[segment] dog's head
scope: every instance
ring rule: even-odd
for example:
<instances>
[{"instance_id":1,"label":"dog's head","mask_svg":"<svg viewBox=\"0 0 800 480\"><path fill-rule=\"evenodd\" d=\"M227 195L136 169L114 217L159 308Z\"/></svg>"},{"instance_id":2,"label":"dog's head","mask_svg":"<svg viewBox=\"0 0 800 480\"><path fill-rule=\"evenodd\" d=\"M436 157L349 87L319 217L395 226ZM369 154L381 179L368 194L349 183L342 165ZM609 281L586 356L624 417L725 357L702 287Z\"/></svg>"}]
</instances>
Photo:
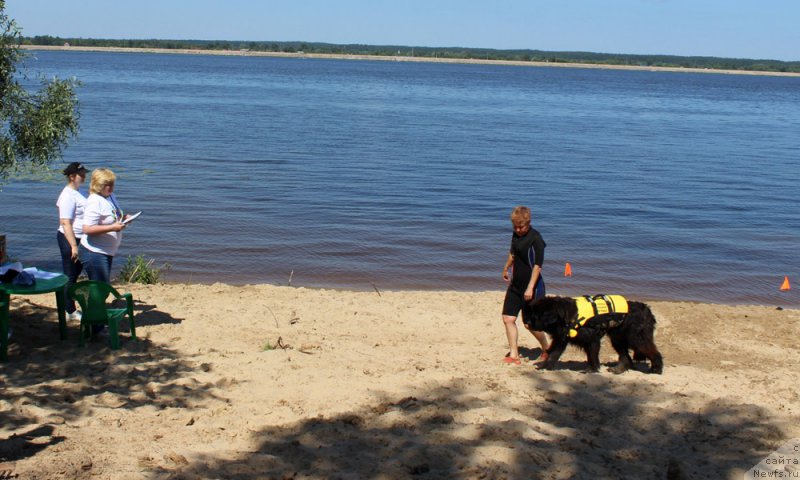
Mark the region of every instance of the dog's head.
<instances>
[{"instance_id":1,"label":"dog's head","mask_svg":"<svg viewBox=\"0 0 800 480\"><path fill-rule=\"evenodd\" d=\"M567 326L572 320L576 313L575 303L572 299L563 297L546 297L537 300L528 305L523 311L524 316L527 324L531 325L536 330L550 330Z\"/></svg>"}]
</instances>

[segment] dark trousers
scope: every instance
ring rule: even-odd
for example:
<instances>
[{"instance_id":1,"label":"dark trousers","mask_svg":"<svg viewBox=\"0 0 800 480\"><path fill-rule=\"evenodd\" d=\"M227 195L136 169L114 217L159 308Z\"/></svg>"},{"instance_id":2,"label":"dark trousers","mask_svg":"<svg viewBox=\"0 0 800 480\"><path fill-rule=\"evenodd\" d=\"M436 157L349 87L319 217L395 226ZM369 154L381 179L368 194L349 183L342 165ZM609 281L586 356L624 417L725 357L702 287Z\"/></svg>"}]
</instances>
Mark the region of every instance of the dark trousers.
<instances>
[{"instance_id":1,"label":"dark trousers","mask_svg":"<svg viewBox=\"0 0 800 480\"><path fill-rule=\"evenodd\" d=\"M82 270L82 264L77 258L74 262L71 257L71 247L68 240L64 234L59 231L57 233L57 239L61 255L63 272L68 278L64 293L66 301L65 306L67 313L74 313L76 309L75 301L68 294L68 288L76 282Z\"/></svg>"},{"instance_id":2,"label":"dark trousers","mask_svg":"<svg viewBox=\"0 0 800 480\"><path fill-rule=\"evenodd\" d=\"M90 280L103 281L101 282L110 283L111 268L113 260L113 256L103 254L90 251L81 245L79 249L79 258L83 265ZM93 325L92 330L93 334L97 334L106 327L102 325Z\"/></svg>"}]
</instances>

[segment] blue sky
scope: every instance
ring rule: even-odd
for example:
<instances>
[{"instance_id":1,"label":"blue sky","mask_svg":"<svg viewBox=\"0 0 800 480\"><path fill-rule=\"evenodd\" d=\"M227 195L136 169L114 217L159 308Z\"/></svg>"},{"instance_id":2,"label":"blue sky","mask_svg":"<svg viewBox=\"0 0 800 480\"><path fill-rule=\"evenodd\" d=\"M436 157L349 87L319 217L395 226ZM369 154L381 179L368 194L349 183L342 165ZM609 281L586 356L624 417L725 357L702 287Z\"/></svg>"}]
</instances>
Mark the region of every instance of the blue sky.
<instances>
[{"instance_id":1,"label":"blue sky","mask_svg":"<svg viewBox=\"0 0 800 480\"><path fill-rule=\"evenodd\" d=\"M641 54L663 54L800 60L800 0L496 0L492 1L452 0L279 0L135 0L6 0L6 11L22 28L25 35L51 35L64 37L287 41L450 47L526 48L553 51L582 51Z\"/></svg>"}]
</instances>

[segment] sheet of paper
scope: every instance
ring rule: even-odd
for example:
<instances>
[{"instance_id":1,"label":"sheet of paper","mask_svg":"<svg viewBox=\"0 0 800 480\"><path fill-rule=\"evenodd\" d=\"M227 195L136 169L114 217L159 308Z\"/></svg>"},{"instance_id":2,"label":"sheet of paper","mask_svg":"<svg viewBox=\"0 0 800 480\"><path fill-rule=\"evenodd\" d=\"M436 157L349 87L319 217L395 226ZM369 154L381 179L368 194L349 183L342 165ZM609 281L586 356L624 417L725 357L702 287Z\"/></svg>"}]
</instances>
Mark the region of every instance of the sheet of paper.
<instances>
[{"instance_id":1,"label":"sheet of paper","mask_svg":"<svg viewBox=\"0 0 800 480\"><path fill-rule=\"evenodd\" d=\"M140 216L142 212L140 211L136 213L128 216L122 223L125 224L127 224L131 222L135 219Z\"/></svg>"},{"instance_id":2,"label":"sheet of paper","mask_svg":"<svg viewBox=\"0 0 800 480\"><path fill-rule=\"evenodd\" d=\"M15 262L13 263L8 263L1 266L0 267L0 275L2 275L6 274L9 270L13 270L19 272L23 270L23 265L19 262Z\"/></svg>"},{"instance_id":3,"label":"sheet of paper","mask_svg":"<svg viewBox=\"0 0 800 480\"><path fill-rule=\"evenodd\" d=\"M44 280L54 278L60 275L59 273L55 272L46 271L40 270L35 267L24 268L24 271L28 272L35 278Z\"/></svg>"}]
</instances>

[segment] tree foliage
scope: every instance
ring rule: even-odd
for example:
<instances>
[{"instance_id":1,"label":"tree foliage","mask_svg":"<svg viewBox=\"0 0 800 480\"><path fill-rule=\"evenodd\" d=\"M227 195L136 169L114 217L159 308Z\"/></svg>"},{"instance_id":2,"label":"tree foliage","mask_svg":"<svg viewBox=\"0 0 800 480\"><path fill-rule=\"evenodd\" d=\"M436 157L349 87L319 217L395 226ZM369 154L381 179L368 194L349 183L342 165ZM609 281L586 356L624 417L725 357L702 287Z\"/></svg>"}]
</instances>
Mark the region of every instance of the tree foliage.
<instances>
[{"instance_id":1,"label":"tree foliage","mask_svg":"<svg viewBox=\"0 0 800 480\"><path fill-rule=\"evenodd\" d=\"M60 157L70 138L77 135L79 126L78 100L75 91L79 83L74 79L64 80L56 78L40 81L39 88L30 91L20 84L17 67L24 58L24 53L20 51L22 35L15 22L5 14L5 0L0 1L0 183L10 174L21 169L45 166Z\"/></svg>"}]
</instances>

